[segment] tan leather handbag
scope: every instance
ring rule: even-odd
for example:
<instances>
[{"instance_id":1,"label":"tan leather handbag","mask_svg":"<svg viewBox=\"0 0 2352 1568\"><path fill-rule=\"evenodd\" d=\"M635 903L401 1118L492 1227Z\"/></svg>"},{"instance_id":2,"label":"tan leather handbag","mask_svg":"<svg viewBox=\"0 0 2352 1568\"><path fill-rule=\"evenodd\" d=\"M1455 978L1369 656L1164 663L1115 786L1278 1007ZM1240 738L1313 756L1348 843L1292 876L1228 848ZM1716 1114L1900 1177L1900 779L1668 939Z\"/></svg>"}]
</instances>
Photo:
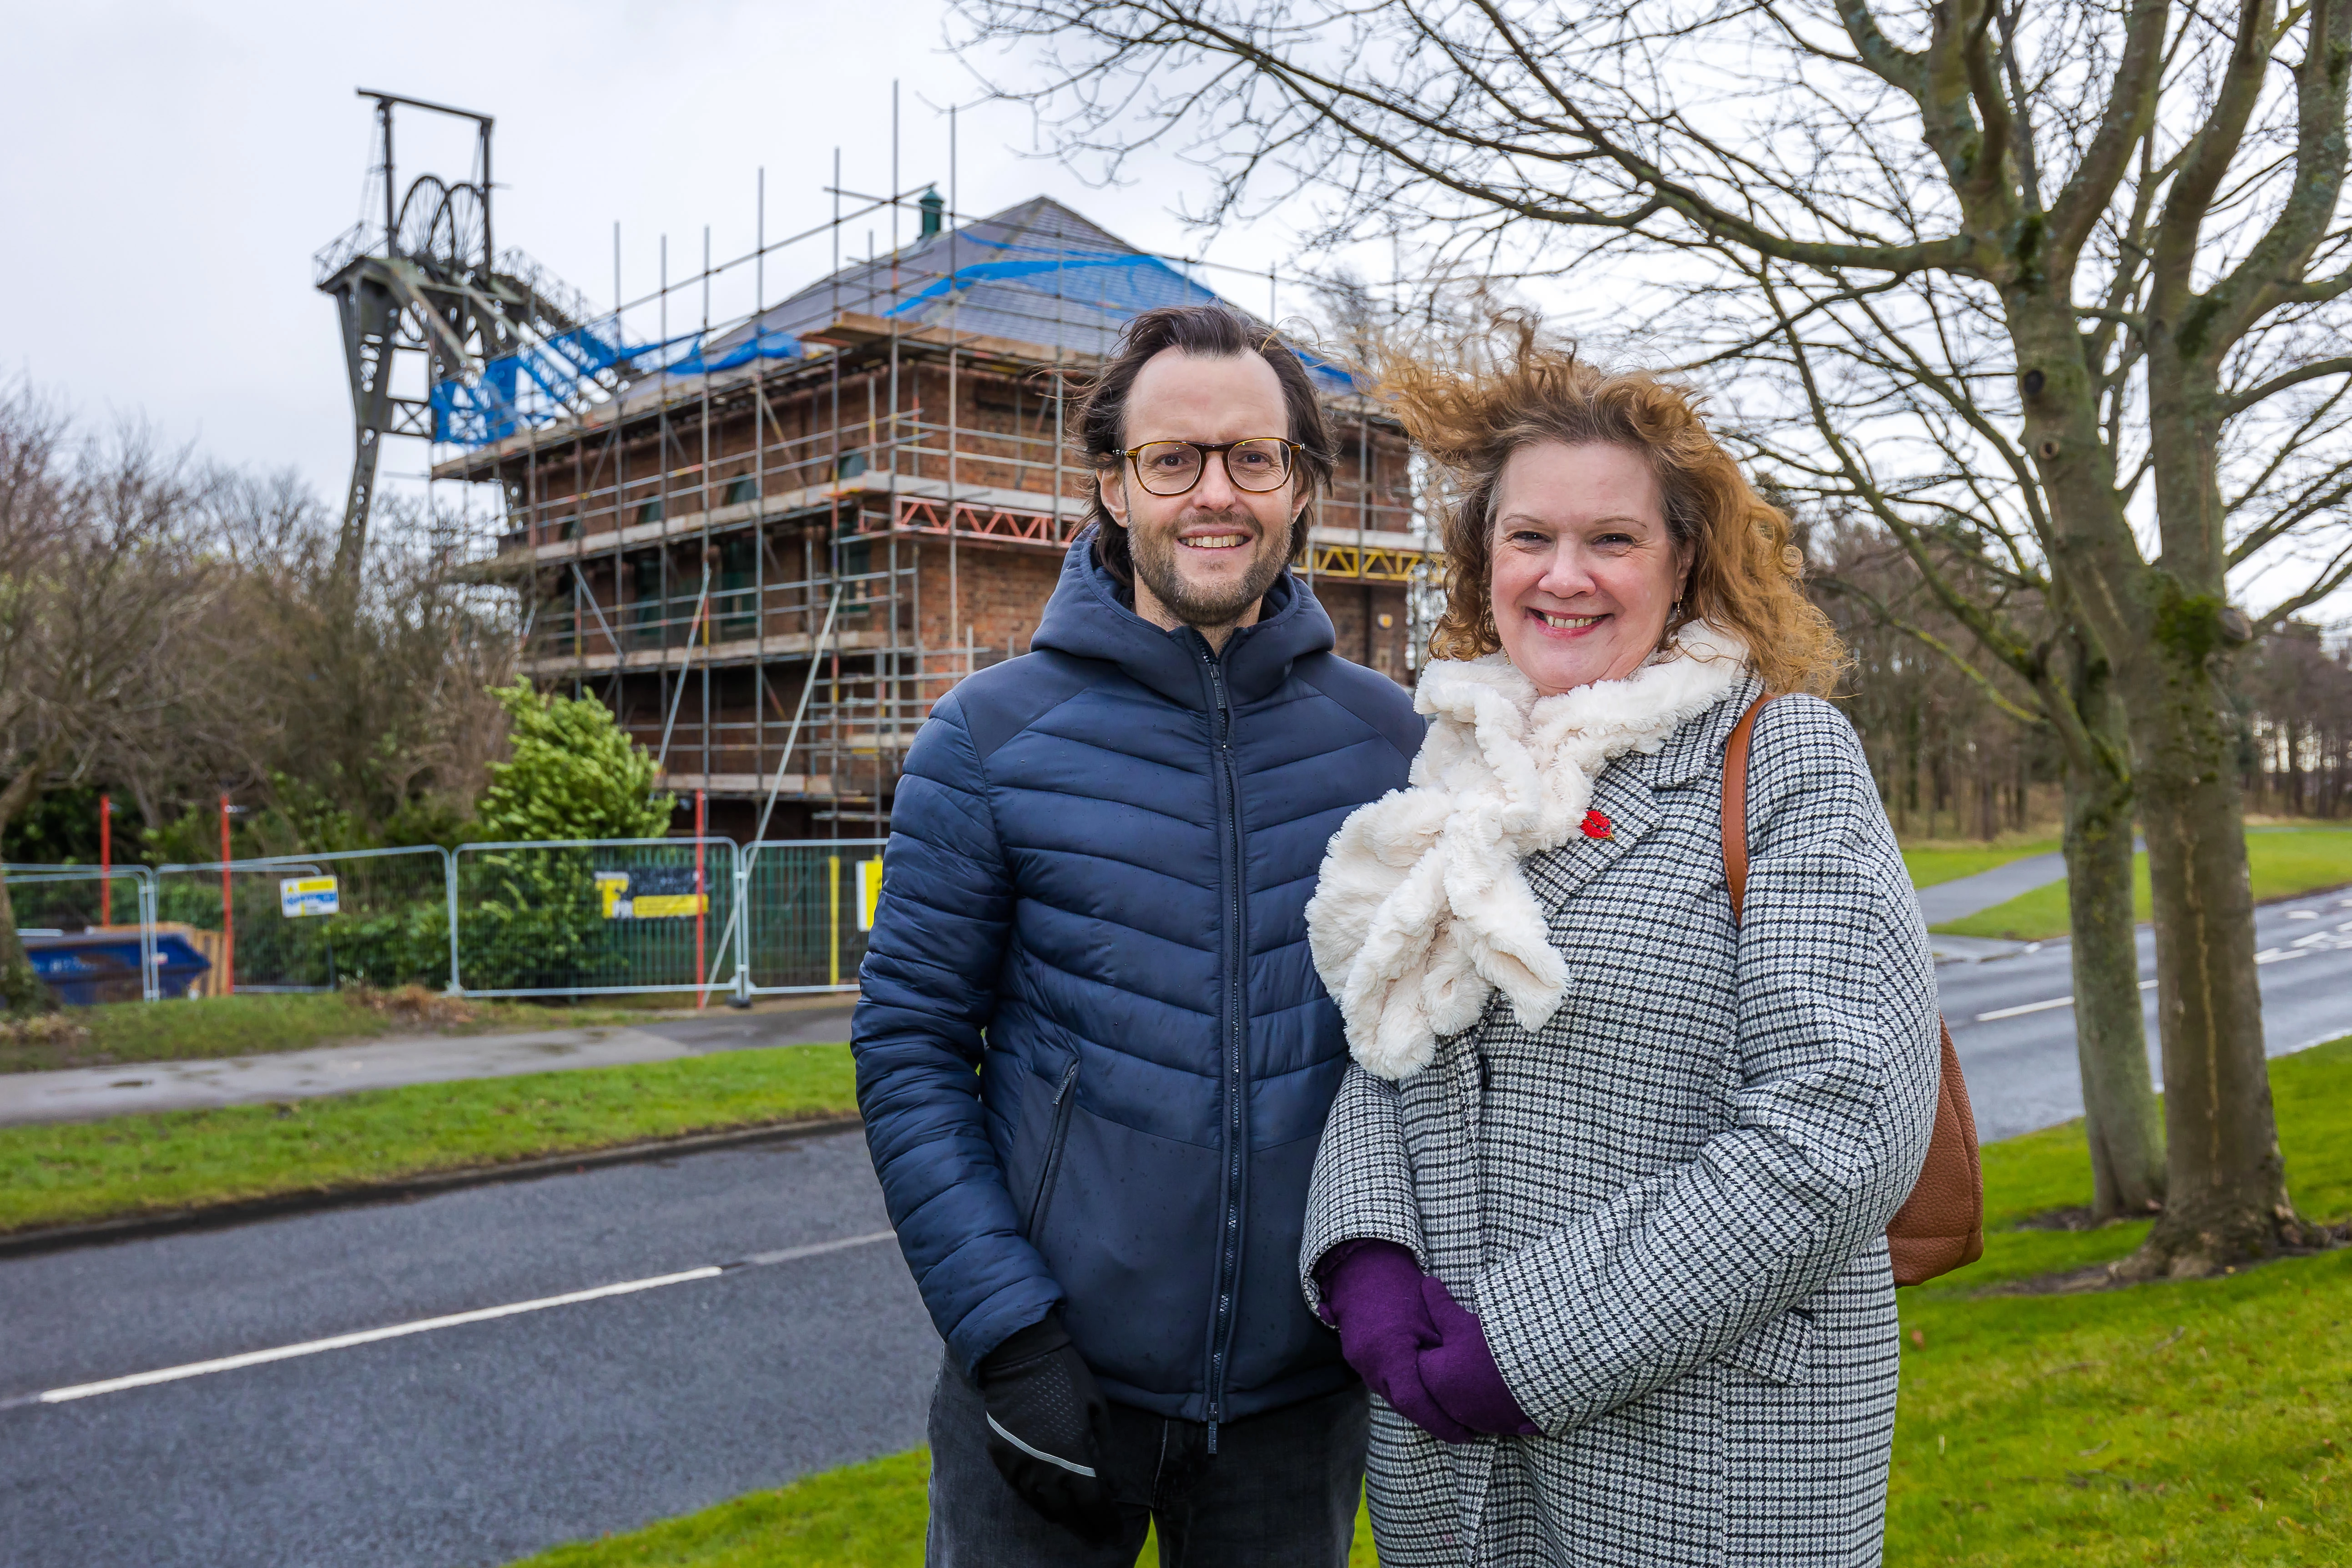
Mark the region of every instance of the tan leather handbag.
<instances>
[{"instance_id":1,"label":"tan leather handbag","mask_svg":"<svg viewBox=\"0 0 2352 1568\"><path fill-rule=\"evenodd\" d=\"M1941 1071L1936 1118L1929 1151L1914 1189L1887 1228L1895 1283L1917 1284L1976 1261L1983 1254L1983 1203L1979 1143L1967 1091L1949 1030L1939 1017ZM1722 793L1721 842L1734 924L1741 915L1748 868L1746 801L1749 744L1753 725L1769 696L1759 697L1742 716L1727 742Z\"/></svg>"}]
</instances>

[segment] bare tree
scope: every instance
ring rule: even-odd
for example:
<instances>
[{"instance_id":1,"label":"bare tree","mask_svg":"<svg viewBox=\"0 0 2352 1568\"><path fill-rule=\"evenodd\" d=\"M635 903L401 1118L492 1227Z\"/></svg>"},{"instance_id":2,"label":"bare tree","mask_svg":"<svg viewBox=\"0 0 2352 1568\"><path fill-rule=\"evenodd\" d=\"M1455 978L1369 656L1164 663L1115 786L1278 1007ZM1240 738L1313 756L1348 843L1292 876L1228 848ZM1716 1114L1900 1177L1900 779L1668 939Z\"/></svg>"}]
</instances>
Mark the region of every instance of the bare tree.
<instances>
[{"instance_id":1,"label":"bare tree","mask_svg":"<svg viewBox=\"0 0 2352 1568\"><path fill-rule=\"evenodd\" d=\"M2021 553L1998 564L1984 560L1982 530L1970 531L1969 513L1939 508L1916 520L1899 498L1780 452L1781 479L1832 502L1859 500L1895 543L1939 616L1930 616L1838 560L1817 582L1831 594L1858 602L1872 621L1903 636L1927 656L1965 676L1996 710L2054 741L2063 762L2063 842L2067 869L2076 1044L2093 1176L2093 1215L2101 1221L2159 1211L2167 1186L2163 1121L2149 1068L2139 988L2133 897L2133 787L2127 735L2113 691L2113 671L2079 616L2067 613L2062 589ZM1775 443L1756 437L1758 447L1773 454Z\"/></svg>"},{"instance_id":2,"label":"bare tree","mask_svg":"<svg viewBox=\"0 0 2352 1568\"><path fill-rule=\"evenodd\" d=\"M184 635L203 609L203 573L187 556L184 530L194 484L185 455L161 450L144 428L127 425L103 438L77 440L69 418L20 384L0 394L0 830L52 780L78 781L100 757L145 729L182 685L203 674ZM47 994L25 953L5 887L0 885L0 1007L19 1012L41 1005Z\"/></svg>"},{"instance_id":3,"label":"bare tree","mask_svg":"<svg viewBox=\"0 0 2352 1568\"><path fill-rule=\"evenodd\" d=\"M222 702L201 719L270 808L257 826L272 848L317 850L440 837L467 815L506 735L506 718L488 690L509 678L514 653L511 592L480 583L453 553L455 541L436 533L410 497L383 496L357 576L345 569L339 522L296 476L226 473L215 478L203 512L207 543L226 569L219 612L236 630L223 660Z\"/></svg>"},{"instance_id":4,"label":"bare tree","mask_svg":"<svg viewBox=\"0 0 2352 1568\"><path fill-rule=\"evenodd\" d=\"M2228 672L2238 649L2352 578L2342 407L2352 359L2340 351L2352 237L2344 207L2352 0L2245 0L2219 13L2161 0L2059 0L2031 10L1977 0L1881 9L1859 0L1724 0L1598 11L1518 0L964 0L968 47L1034 47L1054 67L1042 99L1069 149L1120 157L1145 143L1178 142L1221 176L1212 219L1261 199L1319 199L1333 234L1405 230L1442 251L1476 247L1598 269L1622 253L1686 280L1735 275L1749 342L1782 344L1794 369L1806 334L1867 343L1883 387L1942 405L1967 437L1948 467L2005 507L2018 531L1981 539L1980 561L2043 577L2075 647L2059 663L2087 735L2129 741L2131 790L2148 837L2156 901L2168 1151L2166 1210L2126 1275L2196 1274L2321 1238L2291 1205L2268 1092ZM1837 401L1808 396L1816 466L1856 495L1903 493L1910 480L1838 450ZM2268 567L2273 594L2252 616L2230 602L2231 574Z\"/></svg>"},{"instance_id":5,"label":"bare tree","mask_svg":"<svg viewBox=\"0 0 2352 1568\"><path fill-rule=\"evenodd\" d=\"M2340 640L2332 647L2320 626L2296 622L2266 640L2246 684L2246 761L2249 786L2267 808L2286 816L2338 817L2352 805L2352 644Z\"/></svg>"},{"instance_id":6,"label":"bare tree","mask_svg":"<svg viewBox=\"0 0 2352 1568\"><path fill-rule=\"evenodd\" d=\"M2063 762L2063 819L2077 1049L2098 1219L2158 1211L2166 1191L2165 1131L2147 1055L2133 904L2134 783L2130 737L2103 643L2070 599L2073 579L2046 570L2028 507L2043 506L2030 469L1990 484L1981 475L2002 470L1979 433L1996 422L1976 393L1983 374L1950 363L1963 335L1943 321L1941 359L1920 354L1896 307L1922 303L1932 321L1940 304L1933 276L1906 279L1866 299L1791 301L1769 266L1758 266L1745 281L1764 308L1769 336L1733 324L1734 340L1717 352L1749 381L1765 380L1790 393L1781 420L1750 417L1740 433L1781 486L1820 504L1859 509L1897 543L1929 597L1964 637L1938 636L1848 579L1829 582L1867 603L1891 626L1966 674L2016 719L2051 735ZM2006 696L1995 672L2014 677L2016 697Z\"/></svg>"}]
</instances>

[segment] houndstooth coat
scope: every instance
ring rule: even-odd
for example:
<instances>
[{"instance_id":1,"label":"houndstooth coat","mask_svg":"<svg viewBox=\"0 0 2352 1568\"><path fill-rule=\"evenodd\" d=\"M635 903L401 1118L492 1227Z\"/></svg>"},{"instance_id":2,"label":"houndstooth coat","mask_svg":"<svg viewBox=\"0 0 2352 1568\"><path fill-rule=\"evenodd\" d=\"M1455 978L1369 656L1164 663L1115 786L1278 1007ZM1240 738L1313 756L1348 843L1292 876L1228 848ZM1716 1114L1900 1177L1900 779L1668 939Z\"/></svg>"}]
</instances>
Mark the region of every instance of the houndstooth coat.
<instances>
[{"instance_id":1,"label":"houndstooth coat","mask_svg":"<svg viewBox=\"0 0 2352 1568\"><path fill-rule=\"evenodd\" d=\"M1746 920L1732 922L1718 843L1722 754L1731 728L1761 689L1743 677L1713 708L1682 723L1654 753L1621 755L1593 779L1591 804L1612 830L1531 855L1520 865L1569 972L1562 1005L1532 1034L1497 994L1476 1026L1440 1041L1431 1065L1392 1081L1351 1065L1320 1143L1300 1267L1311 1305L1316 1262L1342 1240L1374 1237L1404 1245L1481 1320L1507 1385L1543 1435L1442 1445L1377 1400L1369 1474L1372 1522L1383 1565L1843 1565L1878 1563L1896 1386L1896 1314L1884 1232L1925 1159L1937 1092L1935 983L1917 904L1853 730L1826 702L1787 697L1763 710L1752 740Z\"/></svg>"}]
</instances>

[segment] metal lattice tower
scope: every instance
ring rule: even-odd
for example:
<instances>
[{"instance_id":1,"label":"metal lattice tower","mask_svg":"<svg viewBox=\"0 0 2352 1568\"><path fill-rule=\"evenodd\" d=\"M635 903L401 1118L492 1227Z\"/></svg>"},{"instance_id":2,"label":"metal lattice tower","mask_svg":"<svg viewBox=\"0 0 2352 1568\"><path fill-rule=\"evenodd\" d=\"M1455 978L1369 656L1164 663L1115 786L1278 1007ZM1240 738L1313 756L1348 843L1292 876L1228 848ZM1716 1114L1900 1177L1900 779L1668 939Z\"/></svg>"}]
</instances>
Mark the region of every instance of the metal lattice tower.
<instances>
[{"instance_id":1,"label":"metal lattice tower","mask_svg":"<svg viewBox=\"0 0 2352 1568\"><path fill-rule=\"evenodd\" d=\"M381 226L364 219L316 254L314 284L338 304L354 417L356 448L337 557L338 573L355 575L362 556L383 441L388 435L445 439L446 413L430 393L451 384L478 384L489 362L535 342L578 331L587 314L585 302L517 249L500 255L493 247L491 163L492 116L363 88L358 95L375 102L383 198ZM478 129L474 178L453 182L425 173L401 192L394 174L394 111L396 105L473 121ZM401 354L421 356L427 398L395 394L394 373ZM622 379L617 369L578 388L583 395L608 391Z\"/></svg>"}]
</instances>

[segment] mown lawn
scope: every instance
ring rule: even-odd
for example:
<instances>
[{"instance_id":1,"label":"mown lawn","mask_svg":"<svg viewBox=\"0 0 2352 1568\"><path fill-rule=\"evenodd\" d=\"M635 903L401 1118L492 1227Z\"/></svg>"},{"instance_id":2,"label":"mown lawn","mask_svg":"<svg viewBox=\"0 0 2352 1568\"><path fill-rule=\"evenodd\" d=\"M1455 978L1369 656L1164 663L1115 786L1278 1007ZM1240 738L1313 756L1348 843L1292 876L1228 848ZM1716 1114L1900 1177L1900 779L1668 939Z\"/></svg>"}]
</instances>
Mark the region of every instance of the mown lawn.
<instances>
[{"instance_id":1,"label":"mown lawn","mask_svg":"<svg viewBox=\"0 0 2352 1568\"><path fill-rule=\"evenodd\" d=\"M2270 1265L2218 1280L2073 1295L1985 1296L1983 1289L2120 1258L2146 1234L2144 1222L2086 1231L2013 1228L2021 1218L2088 1203L2089 1179L2079 1122L1987 1148L1988 1255L1969 1270L1904 1294L1904 1371L1889 1509L1889 1564L2339 1564L2352 1561L2352 1250ZM2307 1215L2337 1223L2352 1217L2352 1038L2273 1062L2272 1080L2294 1200Z\"/></svg>"},{"instance_id":2,"label":"mown lawn","mask_svg":"<svg viewBox=\"0 0 2352 1568\"><path fill-rule=\"evenodd\" d=\"M2253 829L2247 836L2252 894L2258 902L2283 899L2352 882L2352 828L2299 826ZM2063 879L1979 913L1933 927L1938 933L2024 941L2044 941L2064 936L2069 929L2066 883ZM2135 856L2135 915L2140 921L2151 918L2152 905L2147 856Z\"/></svg>"},{"instance_id":3,"label":"mown lawn","mask_svg":"<svg viewBox=\"0 0 2352 1568\"><path fill-rule=\"evenodd\" d=\"M1903 1368L1887 1521L1889 1568L2263 1564L2340 1568L2352 1559L2352 1249L2268 1265L2218 1280L2070 1295L1995 1294L1994 1288L2125 1256L2145 1234L2145 1223L2078 1231L2019 1227L2019 1222L2087 1205L2092 1194L2082 1125L2075 1122L1990 1145L1984 1152L1989 1234L1986 1258L1941 1282L1902 1292ZM921 1563L927 1457L919 1450L817 1475L635 1531L562 1546L526 1560L519 1568L910 1568ZM2273 1087L2295 1198L2306 1215L2336 1223L2352 1217L2352 1037L2273 1062ZM1360 1517L1352 1564L1374 1563L1369 1528Z\"/></svg>"},{"instance_id":4,"label":"mown lawn","mask_svg":"<svg viewBox=\"0 0 2352 1568\"><path fill-rule=\"evenodd\" d=\"M918 1449L803 1478L782 1489L755 1492L696 1513L601 1540L566 1544L531 1557L514 1568L922 1568L929 1453ZM1377 1568L1368 1517L1360 1506L1349 1568ZM1140 1562L1156 1567L1160 1558L1155 1543L1148 1542Z\"/></svg>"},{"instance_id":5,"label":"mown lawn","mask_svg":"<svg viewBox=\"0 0 2352 1568\"><path fill-rule=\"evenodd\" d=\"M854 1077L846 1045L817 1045L731 1051L673 1061L400 1088L272 1104L117 1117L97 1121L0 1128L0 1233L240 1200L341 1188L667 1137L849 1113L855 1110Z\"/></svg>"},{"instance_id":6,"label":"mown lawn","mask_svg":"<svg viewBox=\"0 0 2352 1568\"><path fill-rule=\"evenodd\" d=\"M1903 847L1902 854L1915 888L1922 889L1989 870L2023 858L2055 851L2061 847L2056 838L2002 844L1925 844Z\"/></svg>"},{"instance_id":7,"label":"mown lawn","mask_svg":"<svg viewBox=\"0 0 2352 1568\"><path fill-rule=\"evenodd\" d=\"M398 991L274 994L246 994L209 999L117 1003L64 1009L27 1024L0 1022L0 1073L274 1053L405 1034L463 1034L616 1024L644 1019L644 1010L600 1005L572 1007L501 1001L458 1000L413 987ZM669 1002L691 1004L691 994Z\"/></svg>"}]
</instances>

